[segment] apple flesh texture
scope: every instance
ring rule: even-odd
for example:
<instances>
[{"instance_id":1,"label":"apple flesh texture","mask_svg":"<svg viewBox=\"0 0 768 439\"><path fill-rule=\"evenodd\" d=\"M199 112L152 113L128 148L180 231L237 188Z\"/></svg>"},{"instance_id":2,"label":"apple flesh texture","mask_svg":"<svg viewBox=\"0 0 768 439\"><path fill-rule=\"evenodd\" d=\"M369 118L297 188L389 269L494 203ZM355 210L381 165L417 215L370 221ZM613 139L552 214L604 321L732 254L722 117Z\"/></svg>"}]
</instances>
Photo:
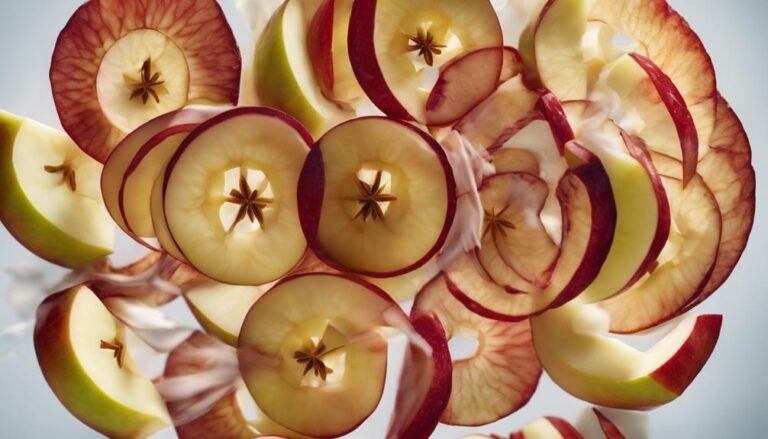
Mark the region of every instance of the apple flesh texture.
<instances>
[{"instance_id":1,"label":"apple flesh texture","mask_svg":"<svg viewBox=\"0 0 768 439\"><path fill-rule=\"evenodd\" d=\"M248 389L259 407L269 417L287 428L306 435L318 437L339 436L354 430L374 411L382 395L387 363L387 343L379 328L389 326L388 315L403 312L385 293L372 285L329 274L312 274L293 277L281 282L258 300L250 310L243 325L239 339L240 368ZM304 376L305 365L296 361L295 352L305 350L312 339L326 346L328 350L341 348L322 359L332 370L324 381L311 372Z\"/></svg>"},{"instance_id":2,"label":"apple flesh texture","mask_svg":"<svg viewBox=\"0 0 768 439\"><path fill-rule=\"evenodd\" d=\"M406 49L409 43L408 35L416 35L419 30L429 31L434 37L436 43L446 45L441 54L434 54L434 66L439 67L454 58L481 48L503 47L503 38L500 24L491 3L486 0L471 2L452 1L434 2L413 2L405 0L386 1L380 0L363 0L354 2L350 22L348 48L352 67L359 83L369 98L379 109L390 117L425 122L429 92L422 87L428 65ZM500 77L503 60L499 57L494 64L481 69L477 73L483 84L495 84Z\"/></svg>"},{"instance_id":3,"label":"apple flesh texture","mask_svg":"<svg viewBox=\"0 0 768 439\"><path fill-rule=\"evenodd\" d=\"M309 150L310 136L296 120L281 112L267 108L241 107L221 114L201 125L188 136L169 163L163 186L163 207L169 231L182 254L191 265L207 276L219 282L238 285L262 285L280 278L298 264L306 251L306 242L301 232L295 194L302 165ZM232 186L237 190L239 177L248 179L251 171L261 171L273 194L261 192L260 196L271 200L263 211L263 222L259 228L253 228L260 223L249 219L247 215L236 226L247 225L245 230L231 227L231 222L223 223L222 211L231 196L231 188L227 188L226 173L233 170L240 174ZM253 181L251 190L262 189Z\"/></svg>"},{"instance_id":4,"label":"apple flesh texture","mask_svg":"<svg viewBox=\"0 0 768 439\"><path fill-rule=\"evenodd\" d=\"M98 180L102 165L80 151L67 135L37 122L0 111L0 219L8 230L19 242L36 255L53 263L70 268L82 267L112 253L114 238L114 227L104 207L98 188ZM46 172L45 166L68 165L75 173L76 190L72 190L64 174Z\"/></svg>"},{"instance_id":5,"label":"apple flesh texture","mask_svg":"<svg viewBox=\"0 0 768 439\"><path fill-rule=\"evenodd\" d=\"M562 388L576 397L594 404L613 408L637 410L649 409L671 402L683 393L707 362L717 342L722 320L722 316L710 315L688 318L646 352L641 352L619 341L599 334L610 325L609 317L593 305L582 306L574 303L532 319L533 339L540 361L551 378Z\"/></svg>"},{"instance_id":6,"label":"apple flesh texture","mask_svg":"<svg viewBox=\"0 0 768 439\"><path fill-rule=\"evenodd\" d=\"M413 316L434 314L444 328L447 338L463 335L477 337L478 349L468 358L453 361L452 389L448 403L440 418L440 422L451 425L470 426L484 425L506 417L526 404L537 387L542 370L534 350L529 322L503 322L482 317L469 310L451 294L447 287L443 276L439 276L424 288L416 298L412 312Z\"/></svg>"},{"instance_id":7,"label":"apple flesh texture","mask_svg":"<svg viewBox=\"0 0 768 439\"><path fill-rule=\"evenodd\" d=\"M308 129L313 136L320 136L337 123L351 116L350 112L343 111L323 96L314 75L307 46L304 4L299 0L287 0L274 14L256 45L255 59L256 93L260 104L284 111L297 119Z\"/></svg>"},{"instance_id":8,"label":"apple flesh texture","mask_svg":"<svg viewBox=\"0 0 768 439\"><path fill-rule=\"evenodd\" d=\"M382 117L368 117L353 120L336 127L324 136L312 150L302 172L298 196L303 230L311 247L324 262L337 269L373 277L389 277L408 273L422 266L431 259L443 245L455 215L456 201L454 177L443 148L426 133L406 123ZM383 218L373 219L358 215L363 205L357 200L361 195L360 171L387 172L392 178L383 190L397 199L388 203ZM372 185L373 179L365 183Z\"/></svg>"},{"instance_id":9,"label":"apple flesh texture","mask_svg":"<svg viewBox=\"0 0 768 439\"><path fill-rule=\"evenodd\" d=\"M112 350L100 348L102 341L124 343L125 329L110 313L93 292L86 287L80 286L48 297L39 307L34 335L34 342L39 365L48 384L64 406L78 419L95 430L107 436L117 438L142 438L147 437L171 423L163 401L150 379L138 370L125 346L123 368L119 367Z\"/></svg>"},{"instance_id":10,"label":"apple flesh texture","mask_svg":"<svg viewBox=\"0 0 768 439\"><path fill-rule=\"evenodd\" d=\"M150 119L188 104L236 104L238 100L241 60L235 38L218 3L214 0L183 0L171 3L155 0L132 4L127 7L120 2L89 0L76 11L60 34L53 55L50 76L56 107L64 128L79 146L98 161L105 162L113 148L129 132ZM159 93L160 105L151 97L144 105L141 98L129 99L134 89L127 84L125 76L134 77L139 82L142 63L149 57L156 62L152 74L159 73L168 94Z\"/></svg>"}]
</instances>

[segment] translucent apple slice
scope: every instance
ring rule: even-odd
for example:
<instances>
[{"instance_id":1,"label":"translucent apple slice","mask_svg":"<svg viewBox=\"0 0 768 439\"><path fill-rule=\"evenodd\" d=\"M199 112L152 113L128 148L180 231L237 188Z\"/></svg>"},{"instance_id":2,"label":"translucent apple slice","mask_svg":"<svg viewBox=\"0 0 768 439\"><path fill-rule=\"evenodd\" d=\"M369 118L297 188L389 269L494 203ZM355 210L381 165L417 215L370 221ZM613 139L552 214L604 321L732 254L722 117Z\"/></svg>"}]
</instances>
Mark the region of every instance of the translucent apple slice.
<instances>
[{"instance_id":1,"label":"translucent apple slice","mask_svg":"<svg viewBox=\"0 0 768 439\"><path fill-rule=\"evenodd\" d=\"M406 123L382 117L370 117L352 120L334 128L321 139L310 154L302 172L299 194L299 202L302 227L311 247L324 262L337 269L374 277L390 277L410 272L422 266L432 258L444 243L453 220L456 206L455 185L452 171L442 147L427 134Z\"/></svg>"},{"instance_id":2,"label":"translucent apple slice","mask_svg":"<svg viewBox=\"0 0 768 439\"><path fill-rule=\"evenodd\" d=\"M611 316L611 331L617 333L634 333L657 325L675 316L687 305L699 295L710 277L716 260L721 236L721 217L717 201L702 179L697 176L684 189L681 181L666 177L662 179L670 200L672 224L669 240L652 269L634 285L622 293L600 304Z\"/></svg>"},{"instance_id":3,"label":"translucent apple slice","mask_svg":"<svg viewBox=\"0 0 768 439\"><path fill-rule=\"evenodd\" d=\"M150 210L152 219L153 229L159 246L163 251L179 261L190 264L179 248L170 232L166 218L163 203L163 186L167 169L163 170L154 183L150 199Z\"/></svg>"},{"instance_id":4,"label":"translucent apple slice","mask_svg":"<svg viewBox=\"0 0 768 439\"><path fill-rule=\"evenodd\" d=\"M374 411L382 395L387 363L387 342L379 328L387 327L392 313L402 314L402 310L382 291L372 285L335 275L316 274L296 276L283 281L260 298L250 310L243 325L239 341L240 370L247 385L258 406L273 420L294 431L314 437L340 436L353 430Z\"/></svg>"},{"instance_id":5,"label":"translucent apple slice","mask_svg":"<svg viewBox=\"0 0 768 439\"><path fill-rule=\"evenodd\" d=\"M83 150L99 161L105 162L113 148L126 134L159 115L196 103L236 104L238 99L241 60L234 36L218 3L214 0L167 2L153 0L129 5L90 0L76 11L60 34L53 55L50 75L54 98L63 127Z\"/></svg>"},{"instance_id":6,"label":"translucent apple slice","mask_svg":"<svg viewBox=\"0 0 768 439\"><path fill-rule=\"evenodd\" d=\"M282 277L300 262L306 249L306 243L299 222L296 194L300 170L309 150L310 136L297 121L284 113L267 108L241 107L221 114L201 125L187 137L168 165L163 188L163 206L168 229L179 249L191 265L210 278L225 283L243 285L262 285Z\"/></svg>"},{"instance_id":7,"label":"translucent apple slice","mask_svg":"<svg viewBox=\"0 0 768 439\"><path fill-rule=\"evenodd\" d=\"M64 406L79 420L95 430L109 437L130 437L145 438L165 427L171 422L163 400L150 379L138 369L126 343L126 329L112 315L92 291L83 285L52 295L43 302L38 310L34 341L38 362L48 384Z\"/></svg>"},{"instance_id":8,"label":"translucent apple slice","mask_svg":"<svg viewBox=\"0 0 768 439\"><path fill-rule=\"evenodd\" d=\"M454 358L452 391L446 408L439 420L445 424L468 426L484 425L503 418L516 411L527 403L536 389L542 370L533 348L529 323L525 321L519 322L503 322L482 317L467 309L462 303L452 296L446 285L445 278L440 275L420 292L414 304L412 315L416 316L434 314L442 324L449 340L455 337L467 336L475 338L478 343L477 350L465 358Z\"/></svg>"},{"instance_id":9,"label":"translucent apple slice","mask_svg":"<svg viewBox=\"0 0 768 439\"><path fill-rule=\"evenodd\" d=\"M453 58L481 48L503 46L503 38L500 24L490 1L484 0L474 2L448 1L421 3L404 0L366 0L354 2L350 22L348 46L351 63L358 81L372 102L389 117L425 122L428 95L433 85L425 85L430 68L441 66ZM502 53L498 51L498 56L488 65L478 70L476 80L492 86L498 83L503 63Z\"/></svg>"},{"instance_id":10,"label":"translucent apple slice","mask_svg":"<svg viewBox=\"0 0 768 439\"><path fill-rule=\"evenodd\" d=\"M80 151L66 134L29 119L22 118L0 110L0 219L9 232L25 247L36 255L53 263L71 268L82 267L112 253L114 242L114 226L104 206L99 192L98 181L102 165Z\"/></svg>"},{"instance_id":11,"label":"translucent apple slice","mask_svg":"<svg viewBox=\"0 0 768 439\"><path fill-rule=\"evenodd\" d=\"M587 93L587 67L584 56L582 41L587 28L586 14L587 10L586 0L549 0L542 10L535 28L534 45L536 64L541 82L561 100L585 99Z\"/></svg>"},{"instance_id":12,"label":"translucent apple slice","mask_svg":"<svg viewBox=\"0 0 768 439\"><path fill-rule=\"evenodd\" d=\"M551 311L531 321L536 352L549 376L562 388L576 397L594 404L615 408L639 410L652 408L669 403L679 397L692 382L707 362L717 342L722 322L722 316L707 315L688 318L677 325L674 329L647 351L642 352L618 340L601 335L611 323L606 315L593 305L585 307L573 303L560 309Z\"/></svg>"}]
</instances>

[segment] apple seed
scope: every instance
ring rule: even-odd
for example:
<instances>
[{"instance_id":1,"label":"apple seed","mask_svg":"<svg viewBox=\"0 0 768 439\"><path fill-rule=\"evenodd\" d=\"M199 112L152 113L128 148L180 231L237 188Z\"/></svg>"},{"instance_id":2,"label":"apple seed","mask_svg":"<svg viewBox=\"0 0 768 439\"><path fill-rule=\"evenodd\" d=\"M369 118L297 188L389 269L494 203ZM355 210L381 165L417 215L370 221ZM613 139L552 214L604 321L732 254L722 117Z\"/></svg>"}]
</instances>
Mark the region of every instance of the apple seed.
<instances>
[{"instance_id":1,"label":"apple seed","mask_svg":"<svg viewBox=\"0 0 768 439\"><path fill-rule=\"evenodd\" d=\"M106 349L114 351L114 357L117 361L118 367L122 369L124 364L124 356L125 352L123 343L116 339L114 342L108 342L101 339L100 348L102 349Z\"/></svg>"},{"instance_id":2,"label":"apple seed","mask_svg":"<svg viewBox=\"0 0 768 439\"><path fill-rule=\"evenodd\" d=\"M141 77L138 82L125 75L125 81L132 90L130 100L140 96L143 104L147 104L150 94L159 105L160 102L159 94L167 94L167 89L162 85L166 82L160 79L160 72L156 72L152 75L152 69L151 58L147 58L143 63L140 71Z\"/></svg>"},{"instance_id":3,"label":"apple seed","mask_svg":"<svg viewBox=\"0 0 768 439\"><path fill-rule=\"evenodd\" d=\"M48 173L54 174L58 173L62 174L63 180L74 193L77 190L76 173L74 169L70 166L65 164L62 164L57 166L48 165L44 166L44 170Z\"/></svg>"}]
</instances>

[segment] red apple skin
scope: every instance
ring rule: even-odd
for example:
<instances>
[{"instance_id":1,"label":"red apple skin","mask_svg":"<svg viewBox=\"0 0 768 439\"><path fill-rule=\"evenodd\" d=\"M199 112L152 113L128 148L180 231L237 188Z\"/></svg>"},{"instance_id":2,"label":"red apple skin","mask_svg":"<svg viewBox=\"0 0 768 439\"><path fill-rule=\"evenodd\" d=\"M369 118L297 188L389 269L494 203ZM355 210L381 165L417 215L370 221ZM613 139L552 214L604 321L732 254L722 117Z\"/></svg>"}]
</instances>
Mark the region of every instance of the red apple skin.
<instances>
[{"instance_id":1,"label":"red apple skin","mask_svg":"<svg viewBox=\"0 0 768 439\"><path fill-rule=\"evenodd\" d=\"M677 130L682 150L683 166L683 185L686 186L695 175L698 161L699 147L699 138L693 118L681 93L669 77L651 59L636 53L629 54L648 75L654 85L671 116Z\"/></svg>"},{"instance_id":2,"label":"red apple skin","mask_svg":"<svg viewBox=\"0 0 768 439\"><path fill-rule=\"evenodd\" d=\"M516 48L508 46L503 46L503 62L499 82L501 84L515 77L523 72L524 68L522 57Z\"/></svg>"},{"instance_id":3,"label":"red apple skin","mask_svg":"<svg viewBox=\"0 0 768 439\"><path fill-rule=\"evenodd\" d=\"M599 424L601 429L605 435L607 439L626 439L626 436L620 431L616 425L601 412L597 409L593 407L593 411L598 419Z\"/></svg>"},{"instance_id":4,"label":"red apple skin","mask_svg":"<svg viewBox=\"0 0 768 439\"><path fill-rule=\"evenodd\" d=\"M563 439L583 439L583 436L568 422L560 418L556 417L545 417L561 435Z\"/></svg>"},{"instance_id":5,"label":"red apple skin","mask_svg":"<svg viewBox=\"0 0 768 439\"><path fill-rule=\"evenodd\" d=\"M394 416L387 437L392 437L414 439L428 439L437 426L441 415L447 406L452 389L452 362L445 332L439 321L435 316L426 314L418 314L411 317L414 328L418 334L424 338L433 350L432 357L425 360L432 362L433 375L420 404L405 416L412 418L404 425L398 425L397 417L403 409L402 405L414 390L412 387L403 387L404 384L412 384L426 378L423 372L417 368L418 364L416 348L408 347L414 353L408 353L415 361L411 368L405 368L398 393ZM411 380L407 379L406 374L410 374Z\"/></svg>"},{"instance_id":6,"label":"red apple skin","mask_svg":"<svg viewBox=\"0 0 768 439\"><path fill-rule=\"evenodd\" d=\"M655 380L669 390L679 395L685 391L702 369L713 352L718 340L722 325L722 315L703 315L698 317L691 334L670 359L650 375Z\"/></svg>"},{"instance_id":7,"label":"red apple skin","mask_svg":"<svg viewBox=\"0 0 768 439\"><path fill-rule=\"evenodd\" d=\"M544 115L550 126L556 142L560 151L561 155L565 155L565 145L569 142L575 139L575 135L569 122L565 111L558 98L551 91L546 91L542 93L537 109ZM548 4L555 0L550 0Z\"/></svg>"},{"instance_id":8,"label":"red apple skin","mask_svg":"<svg viewBox=\"0 0 768 439\"><path fill-rule=\"evenodd\" d=\"M320 5L315 13L309 28L307 38L307 47L315 75L324 95L328 98L333 97L334 83L334 76L333 53L332 49L334 20L335 0L324 0Z\"/></svg>"},{"instance_id":9,"label":"red apple skin","mask_svg":"<svg viewBox=\"0 0 768 439\"><path fill-rule=\"evenodd\" d=\"M322 139L312 146L301 173L298 186L298 202L300 223L310 248L327 266L340 271L375 278L388 278L407 274L422 266L434 257L444 245L449 233L455 217L457 202L456 187L451 166L444 149L437 141L428 134L413 125L386 117L374 116L368 116L345 122L339 126L358 120L373 119L379 119L397 122L417 134L429 144L437 156L446 174L447 206L444 226L433 248L423 257L418 261L404 268L388 273L377 273L353 271L339 263L324 251L317 238L323 204L325 180L322 152L319 146ZM355 0L355 7L359 4Z\"/></svg>"}]
</instances>

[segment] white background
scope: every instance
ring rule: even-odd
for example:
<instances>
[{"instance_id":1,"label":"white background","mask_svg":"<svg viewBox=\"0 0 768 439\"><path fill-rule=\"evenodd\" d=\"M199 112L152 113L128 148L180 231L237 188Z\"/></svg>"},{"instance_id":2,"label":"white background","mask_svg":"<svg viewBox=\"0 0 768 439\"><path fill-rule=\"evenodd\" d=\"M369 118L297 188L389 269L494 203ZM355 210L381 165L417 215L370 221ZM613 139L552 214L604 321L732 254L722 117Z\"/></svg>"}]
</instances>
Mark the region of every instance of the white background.
<instances>
[{"instance_id":1,"label":"white background","mask_svg":"<svg viewBox=\"0 0 768 439\"><path fill-rule=\"evenodd\" d=\"M768 278L768 232L763 204L768 200L759 189L768 165L765 145L768 140L768 86L768 62L766 55L768 4L758 0L671 0L673 4L699 33L715 62L720 89L741 117L751 138L758 177L758 211L756 224L748 250L733 276L716 296L697 309L696 313L723 313L725 318L722 336L713 358L692 386L679 400L650 414L650 436L654 438L759 438L768 425L768 387L764 378L768 356L765 316L768 311L768 292L765 288ZM81 1L77 0L0 0L0 108L58 126L48 79L49 62L57 34ZM69 415L46 386L35 360L31 338L26 337L17 344L15 357L0 361L0 438L86 438L98 436ZM474 430L479 432L507 434L539 416L554 414L575 421L586 405L570 397L544 378L537 393L527 407L499 423ZM2 229L0 233L0 268L26 263L41 264ZM388 387L389 394L375 416L352 436L360 438L382 438L390 409L392 388ZM0 271L0 329L18 320L4 301L9 277ZM249 40L247 26L234 11L234 0L221 0L241 44ZM458 438L469 430L440 427L433 437ZM137 250L125 240L120 243L123 258ZM182 318L189 319L178 303L171 312ZM394 378L398 368L392 367L390 378ZM162 437L174 437L169 430ZM244 53L252 48L242 46Z\"/></svg>"}]
</instances>

